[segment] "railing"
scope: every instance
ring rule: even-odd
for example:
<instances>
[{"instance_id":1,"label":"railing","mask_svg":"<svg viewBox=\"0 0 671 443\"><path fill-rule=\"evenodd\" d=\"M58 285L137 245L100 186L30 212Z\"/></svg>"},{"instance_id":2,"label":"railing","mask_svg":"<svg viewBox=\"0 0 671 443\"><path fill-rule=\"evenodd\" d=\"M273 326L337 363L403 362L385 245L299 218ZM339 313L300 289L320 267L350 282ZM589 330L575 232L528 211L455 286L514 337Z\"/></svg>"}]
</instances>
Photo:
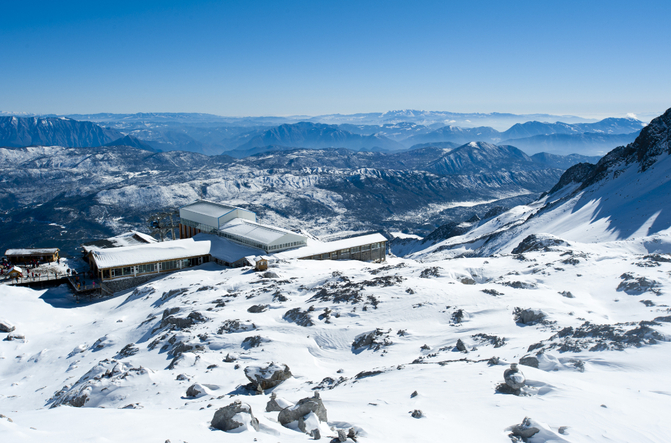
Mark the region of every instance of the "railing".
<instances>
[{"instance_id":1,"label":"railing","mask_svg":"<svg viewBox=\"0 0 671 443\"><path fill-rule=\"evenodd\" d=\"M19 277L13 278L7 275L2 275L2 282L6 284L13 285L18 285L42 282L54 281L62 279L66 277L66 274L60 273L55 274L51 273L47 273L25 277Z\"/></svg>"}]
</instances>

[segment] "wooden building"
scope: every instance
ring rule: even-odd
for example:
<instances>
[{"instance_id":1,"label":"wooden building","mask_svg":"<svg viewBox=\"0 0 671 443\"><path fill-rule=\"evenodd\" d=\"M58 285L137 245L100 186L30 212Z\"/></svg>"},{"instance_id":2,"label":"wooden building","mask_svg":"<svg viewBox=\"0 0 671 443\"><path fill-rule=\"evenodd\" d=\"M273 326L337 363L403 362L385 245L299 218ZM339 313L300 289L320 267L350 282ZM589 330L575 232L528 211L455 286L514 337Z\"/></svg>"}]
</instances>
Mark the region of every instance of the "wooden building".
<instances>
[{"instance_id":1,"label":"wooden building","mask_svg":"<svg viewBox=\"0 0 671 443\"><path fill-rule=\"evenodd\" d=\"M60 250L57 248L34 248L32 249L10 249L6 250L5 255L10 263L17 264L30 263L34 261L41 262L52 262L56 261L60 258L59 254Z\"/></svg>"}]
</instances>

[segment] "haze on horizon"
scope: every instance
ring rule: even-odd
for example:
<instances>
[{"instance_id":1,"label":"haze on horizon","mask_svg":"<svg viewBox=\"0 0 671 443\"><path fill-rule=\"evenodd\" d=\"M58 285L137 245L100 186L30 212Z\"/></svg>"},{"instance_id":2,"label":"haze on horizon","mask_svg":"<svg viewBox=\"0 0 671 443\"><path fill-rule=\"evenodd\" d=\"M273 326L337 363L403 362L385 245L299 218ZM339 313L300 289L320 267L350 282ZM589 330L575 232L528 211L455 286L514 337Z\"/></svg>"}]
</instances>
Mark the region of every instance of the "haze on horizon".
<instances>
[{"instance_id":1,"label":"haze on horizon","mask_svg":"<svg viewBox=\"0 0 671 443\"><path fill-rule=\"evenodd\" d=\"M0 74L0 111L11 112L70 114L77 113L198 112L229 116L350 114L405 109L465 112L549 113L593 118L634 114L644 120L670 107L671 85L666 75L671 69L666 32L671 3L662 1L622 2L504 2L486 1L462 3L433 1L412 3L396 1L282 2L149 1L139 2L105 0L97 2L71 1L60 3L41 1L14 2L4 5L0 23L0 57L4 62Z\"/></svg>"}]
</instances>

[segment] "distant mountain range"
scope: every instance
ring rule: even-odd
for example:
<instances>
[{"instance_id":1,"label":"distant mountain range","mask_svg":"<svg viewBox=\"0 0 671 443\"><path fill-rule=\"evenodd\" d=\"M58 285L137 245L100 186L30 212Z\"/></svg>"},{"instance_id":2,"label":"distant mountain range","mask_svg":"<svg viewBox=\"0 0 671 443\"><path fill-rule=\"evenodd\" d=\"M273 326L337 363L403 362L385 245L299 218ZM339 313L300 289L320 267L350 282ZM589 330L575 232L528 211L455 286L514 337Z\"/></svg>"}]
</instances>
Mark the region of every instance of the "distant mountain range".
<instances>
[{"instance_id":1,"label":"distant mountain range","mask_svg":"<svg viewBox=\"0 0 671 443\"><path fill-rule=\"evenodd\" d=\"M308 121L274 124L283 118L271 117L234 119L202 114L179 113L175 114L144 113L140 114L100 114L75 116L92 121L80 121L63 117L0 117L0 145L13 147L35 145L60 145L69 147L102 146L128 135L144 144L142 148L163 151L179 150L214 155L224 152L238 158L262 152L300 148L318 149L329 148L343 148L353 150L392 152L430 144L449 142L461 145L472 141L514 146L530 154L545 152L564 155L575 153L586 155L600 155L616 146L633 141L644 123L630 118L610 118L591 123L581 122L574 123L529 121L515 124L502 133L490 126L464 127L434 122L428 125L411 122L384 123L380 125L346 123L337 125ZM410 111L378 115L379 119L412 118L453 114L449 113L424 113ZM481 114L499 117L513 114ZM245 126L232 126L235 121Z\"/></svg>"}]
</instances>

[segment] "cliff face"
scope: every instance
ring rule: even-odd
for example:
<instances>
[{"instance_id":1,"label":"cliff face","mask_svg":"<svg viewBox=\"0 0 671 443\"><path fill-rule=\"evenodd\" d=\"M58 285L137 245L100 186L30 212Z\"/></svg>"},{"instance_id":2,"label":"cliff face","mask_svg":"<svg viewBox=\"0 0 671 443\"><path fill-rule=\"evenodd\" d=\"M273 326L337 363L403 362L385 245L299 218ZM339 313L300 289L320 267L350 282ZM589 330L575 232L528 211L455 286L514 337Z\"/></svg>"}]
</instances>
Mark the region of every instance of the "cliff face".
<instances>
[{"instance_id":1,"label":"cliff face","mask_svg":"<svg viewBox=\"0 0 671 443\"><path fill-rule=\"evenodd\" d=\"M657 162L659 156L665 152L671 154L671 107L665 113L651 121L649 125L644 128L634 142L624 146L617 147L604 156L595 166L587 164L579 164L570 168L563 174L558 183L550 192L555 192L571 182L581 182L580 190L584 189L608 177L617 170L635 162L639 164L638 172L644 172Z\"/></svg>"},{"instance_id":2,"label":"cliff face","mask_svg":"<svg viewBox=\"0 0 671 443\"><path fill-rule=\"evenodd\" d=\"M56 118L52 117L42 118L32 117L28 118L16 117L0 117L0 146L11 147L42 146L87 147L95 147L104 145L122 137L121 133L113 129L105 128L93 123L78 121L66 118Z\"/></svg>"}]
</instances>

